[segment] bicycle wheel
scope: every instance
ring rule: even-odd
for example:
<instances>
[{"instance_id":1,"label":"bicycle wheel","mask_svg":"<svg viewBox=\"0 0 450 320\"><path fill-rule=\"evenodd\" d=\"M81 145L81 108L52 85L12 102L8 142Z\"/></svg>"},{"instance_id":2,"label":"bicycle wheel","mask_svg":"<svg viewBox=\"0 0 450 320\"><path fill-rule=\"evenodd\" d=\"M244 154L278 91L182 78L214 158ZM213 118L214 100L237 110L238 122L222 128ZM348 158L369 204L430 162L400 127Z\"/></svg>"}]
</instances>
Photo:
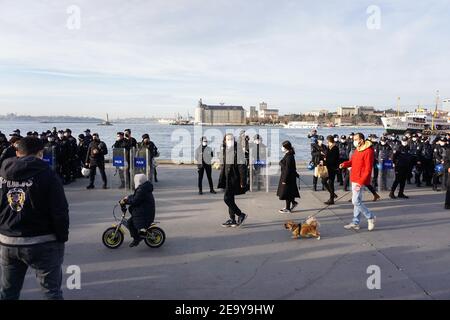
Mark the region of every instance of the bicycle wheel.
<instances>
[{"instance_id":1,"label":"bicycle wheel","mask_svg":"<svg viewBox=\"0 0 450 320\"><path fill-rule=\"evenodd\" d=\"M116 249L120 247L122 244L124 240L124 235L121 230L116 231L116 227L111 227L107 229L106 229L104 233L103 232L102 240L103 244L108 248L112 249Z\"/></svg>"},{"instance_id":2,"label":"bicycle wheel","mask_svg":"<svg viewBox=\"0 0 450 320\"><path fill-rule=\"evenodd\" d=\"M157 227L152 227L147 231L147 235L144 240L147 246L151 248L158 248L160 247L164 244L166 236L164 232L161 228Z\"/></svg>"}]
</instances>

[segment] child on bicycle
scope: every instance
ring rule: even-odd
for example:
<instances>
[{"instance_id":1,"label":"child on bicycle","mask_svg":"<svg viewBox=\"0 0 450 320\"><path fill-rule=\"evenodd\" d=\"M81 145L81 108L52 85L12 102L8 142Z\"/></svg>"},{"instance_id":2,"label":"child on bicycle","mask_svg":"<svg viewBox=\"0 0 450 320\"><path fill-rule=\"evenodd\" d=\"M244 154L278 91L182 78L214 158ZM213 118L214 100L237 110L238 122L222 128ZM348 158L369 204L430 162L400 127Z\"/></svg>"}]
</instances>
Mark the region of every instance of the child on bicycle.
<instances>
[{"instance_id":1,"label":"child on bicycle","mask_svg":"<svg viewBox=\"0 0 450 320\"><path fill-rule=\"evenodd\" d=\"M129 205L129 211L132 217L128 220L130 233L133 240L129 246L132 247L138 246L142 239L140 232L141 229L144 234L153 222L155 215L155 202L153 194L153 185L147 178L146 174L137 174L134 178L135 190L134 194L126 197L119 202L122 204Z\"/></svg>"}]
</instances>

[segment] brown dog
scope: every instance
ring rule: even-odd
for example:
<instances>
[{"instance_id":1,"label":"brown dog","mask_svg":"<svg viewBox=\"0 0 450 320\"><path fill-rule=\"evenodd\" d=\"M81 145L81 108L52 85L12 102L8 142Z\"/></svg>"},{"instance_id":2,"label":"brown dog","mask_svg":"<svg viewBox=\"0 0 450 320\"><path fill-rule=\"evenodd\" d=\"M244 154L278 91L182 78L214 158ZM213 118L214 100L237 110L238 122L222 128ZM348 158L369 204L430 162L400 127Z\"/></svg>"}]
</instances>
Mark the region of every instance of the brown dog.
<instances>
[{"instance_id":1,"label":"brown dog","mask_svg":"<svg viewBox=\"0 0 450 320\"><path fill-rule=\"evenodd\" d=\"M314 237L315 238L319 240L320 240L320 234L319 229L320 225L316 218L311 216L302 224L297 224L293 221L289 221L284 224L285 229L292 231L292 237L293 239Z\"/></svg>"}]
</instances>

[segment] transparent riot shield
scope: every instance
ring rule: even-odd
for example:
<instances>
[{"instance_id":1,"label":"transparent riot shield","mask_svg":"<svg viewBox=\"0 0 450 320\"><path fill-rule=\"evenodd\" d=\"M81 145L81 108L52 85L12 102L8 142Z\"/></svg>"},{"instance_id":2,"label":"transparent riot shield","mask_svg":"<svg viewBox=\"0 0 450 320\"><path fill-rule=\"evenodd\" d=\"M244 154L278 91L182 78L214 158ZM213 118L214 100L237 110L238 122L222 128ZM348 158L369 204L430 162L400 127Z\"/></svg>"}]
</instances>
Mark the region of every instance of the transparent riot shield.
<instances>
[{"instance_id":1,"label":"transparent riot shield","mask_svg":"<svg viewBox=\"0 0 450 320\"><path fill-rule=\"evenodd\" d=\"M135 147L131 151L131 181L132 189L135 189L134 182L134 176L137 174L146 174L148 181L153 181L154 168L153 157L152 157L149 149L145 147L136 149Z\"/></svg>"},{"instance_id":2,"label":"transparent riot shield","mask_svg":"<svg viewBox=\"0 0 450 320\"><path fill-rule=\"evenodd\" d=\"M379 160L378 165L377 163L378 173L378 190L381 191L390 191L392 185L395 178L395 173L393 164L392 160Z\"/></svg>"},{"instance_id":3,"label":"transparent riot shield","mask_svg":"<svg viewBox=\"0 0 450 320\"><path fill-rule=\"evenodd\" d=\"M124 148L113 148L113 154L112 163L114 170L114 179L111 179L111 188L130 189L130 173L129 175L130 170L129 161L127 155L127 150Z\"/></svg>"},{"instance_id":4,"label":"transparent riot shield","mask_svg":"<svg viewBox=\"0 0 450 320\"><path fill-rule=\"evenodd\" d=\"M55 171L56 169L56 162L55 147L45 147L43 151L43 161L47 163L52 170Z\"/></svg>"},{"instance_id":5,"label":"transparent riot shield","mask_svg":"<svg viewBox=\"0 0 450 320\"><path fill-rule=\"evenodd\" d=\"M267 153L267 149L265 146L252 144L249 149L249 184L251 192L264 190L265 192L269 192L269 170Z\"/></svg>"}]
</instances>

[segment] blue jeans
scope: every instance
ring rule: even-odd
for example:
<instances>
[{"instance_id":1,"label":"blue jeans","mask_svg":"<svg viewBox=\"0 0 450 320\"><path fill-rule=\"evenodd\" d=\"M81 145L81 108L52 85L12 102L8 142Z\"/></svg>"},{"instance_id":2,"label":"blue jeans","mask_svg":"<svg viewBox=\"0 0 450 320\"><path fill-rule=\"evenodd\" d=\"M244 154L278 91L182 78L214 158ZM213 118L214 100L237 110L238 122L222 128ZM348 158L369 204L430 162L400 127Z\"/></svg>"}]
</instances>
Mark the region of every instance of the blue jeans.
<instances>
[{"instance_id":1,"label":"blue jeans","mask_svg":"<svg viewBox=\"0 0 450 320\"><path fill-rule=\"evenodd\" d=\"M368 208L364 205L362 201L363 195L363 187L358 185L358 184L352 182L352 202L354 206L353 223L357 225L359 225L360 221L360 218L361 214L365 214L363 215L368 219L373 219L374 215L370 212Z\"/></svg>"},{"instance_id":2,"label":"blue jeans","mask_svg":"<svg viewBox=\"0 0 450 320\"><path fill-rule=\"evenodd\" d=\"M64 255L65 243L54 242L50 242L31 246L16 246L16 247L0 245L0 265L1 269L0 284L0 300L15 300L19 299L24 280L28 267L34 269L45 298L51 300L59 300L63 299L61 287L62 279L62 266Z\"/></svg>"}]
</instances>

